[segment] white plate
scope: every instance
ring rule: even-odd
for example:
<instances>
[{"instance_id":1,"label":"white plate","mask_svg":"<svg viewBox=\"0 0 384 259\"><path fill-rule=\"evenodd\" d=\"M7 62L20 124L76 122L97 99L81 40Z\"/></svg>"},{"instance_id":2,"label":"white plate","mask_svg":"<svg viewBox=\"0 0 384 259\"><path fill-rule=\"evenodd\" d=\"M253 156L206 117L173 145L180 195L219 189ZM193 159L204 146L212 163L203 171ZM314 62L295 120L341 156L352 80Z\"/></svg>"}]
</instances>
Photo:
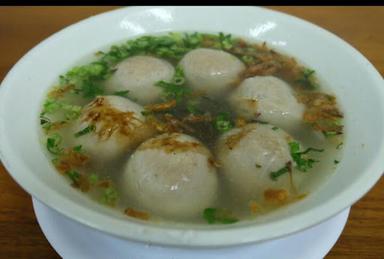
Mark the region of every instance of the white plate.
<instances>
[{"instance_id":1,"label":"white plate","mask_svg":"<svg viewBox=\"0 0 384 259\"><path fill-rule=\"evenodd\" d=\"M33 198L33 204L36 216L42 230L49 242L63 258L89 259L114 258L145 259L149 258L164 259L176 259L180 258L187 259L203 258L216 259L232 258L241 259L251 258L286 259L316 259L323 258L333 246L339 237L346 223L349 214L350 208L346 209L334 217L318 225L298 233L283 238L256 244L213 249L188 249L160 246L127 241L98 231L78 223L56 212L37 200Z\"/></svg>"}]
</instances>

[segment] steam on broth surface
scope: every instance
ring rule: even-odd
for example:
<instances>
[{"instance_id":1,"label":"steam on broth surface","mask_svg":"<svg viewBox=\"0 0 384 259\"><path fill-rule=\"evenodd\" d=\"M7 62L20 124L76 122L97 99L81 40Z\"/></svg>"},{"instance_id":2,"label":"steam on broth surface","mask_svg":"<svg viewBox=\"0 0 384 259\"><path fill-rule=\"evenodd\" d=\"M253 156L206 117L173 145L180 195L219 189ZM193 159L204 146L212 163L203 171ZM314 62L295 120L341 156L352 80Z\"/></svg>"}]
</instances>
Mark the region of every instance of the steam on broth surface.
<instances>
[{"instance_id":1,"label":"steam on broth surface","mask_svg":"<svg viewBox=\"0 0 384 259\"><path fill-rule=\"evenodd\" d=\"M257 44L223 34L183 33L171 33L163 36L144 36L110 48L107 52L97 52L94 62L73 68L59 78L59 83L50 89L44 102L40 116L44 144L55 167L73 186L94 200L139 220L164 221L178 221L188 223L228 224L257 217L304 198L316 189L334 170L339 161L343 133L342 114L333 95L326 93L315 76L315 71L301 65L293 58L280 54L263 44Z\"/></svg>"}]
</instances>

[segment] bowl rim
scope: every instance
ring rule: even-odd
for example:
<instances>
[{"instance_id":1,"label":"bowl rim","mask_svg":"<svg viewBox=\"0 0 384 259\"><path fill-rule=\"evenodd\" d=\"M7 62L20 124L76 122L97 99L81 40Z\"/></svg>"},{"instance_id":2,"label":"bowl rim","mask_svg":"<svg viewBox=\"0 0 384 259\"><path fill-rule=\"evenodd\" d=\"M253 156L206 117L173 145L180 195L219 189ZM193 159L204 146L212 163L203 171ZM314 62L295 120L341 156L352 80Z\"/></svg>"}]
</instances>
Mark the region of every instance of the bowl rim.
<instances>
[{"instance_id":1,"label":"bowl rim","mask_svg":"<svg viewBox=\"0 0 384 259\"><path fill-rule=\"evenodd\" d=\"M136 241L153 243L165 245L197 247L238 245L257 241L258 242L285 236L309 228L326 220L348 207L362 197L380 178L384 169L384 164L380 159L384 154L384 138L379 142L380 150L372 160L372 164L365 170L373 173L357 181L349 188L340 192L337 196L310 210L297 214L279 222L267 223L262 226L242 226L225 229L221 228L188 230L177 228L166 228L127 220L124 222L99 213L95 213L90 209L82 207L65 197L56 193L49 195L42 195L43 192L36 190L41 187L46 191L52 190L44 185L36 186L29 185L16 176L13 172L22 169L21 165L16 165L10 152L8 152L9 147L3 145L1 127L0 128L0 158L4 166L15 181L26 191L35 198L67 217L100 231L116 236ZM37 52L47 43L58 36L81 24L91 23L94 19L98 19L119 13L131 13L148 9L155 6L138 7L130 7L120 8L89 17L66 27L48 37L30 50L15 64L2 81L0 89L0 103L6 92L11 86L8 82L14 76L18 69L33 53ZM264 12L284 17L311 28L350 51L356 59L366 64L366 73L370 74L376 85L383 85L383 79L374 67L362 54L349 44L334 34L314 24L299 18L277 11L265 8L252 6L238 7L193 7L196 8L251 8L258 9ZM377 89L384 101L384 87ZM109 228L104 226L106 222L117 225ZM131 231L125 232L119 231L124 223L124 229ZM306 221L298 226L292 223L301 221ZM266 235L263 230L275 230ZM256 227L260 232L251 234ZM175 238L165 238L164 233ZM73 206L67 209L63 204ZM186 7L171 7L177 9ZM91 221L87 216L93 216ZM2 119L0 115L0 124Z\"/></svg>"}]
</instances>

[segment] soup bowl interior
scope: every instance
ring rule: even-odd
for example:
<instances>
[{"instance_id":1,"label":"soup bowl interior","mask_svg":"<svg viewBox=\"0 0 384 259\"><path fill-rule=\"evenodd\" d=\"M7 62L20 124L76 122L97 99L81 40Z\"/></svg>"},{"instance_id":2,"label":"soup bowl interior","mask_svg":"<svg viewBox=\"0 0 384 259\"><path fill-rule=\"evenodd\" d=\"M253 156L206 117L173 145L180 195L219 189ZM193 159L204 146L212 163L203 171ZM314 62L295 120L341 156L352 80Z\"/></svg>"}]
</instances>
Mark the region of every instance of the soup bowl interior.
<instances>
[{"instance_id":1,"label":"soup bowl interior","mask_svg":"<svg viewBox=\"0 0 384 259\"><path fill-rule=\"evenodd\" d=\"M279 237L302 230L325 220L349 206L364 195L380 177L384 168L384 136L384 91L382 78L370 63L358 52L349 45L332 34L308 22L280 13L257 7L128 7L92 17L69 27L53 35L28 52L12 69L2 83L0 90L0 153L2 162L15 180L34 197L68 217L94 228L126 239L159 244L183 246L223 246L262 241ZM99 50L107 50L110 45L143 35L167 33L171 31L223 32L258 42L266 41L270 47L296 58L316 71L322 84L326 85L337 97L345 116L345 136L343 158L331 177L305 199L252 221L245 221L230 225L194 225L144 222L128 218L121 213L100 205L74 189L57 173L44 153L44 146L39 135L39 113L46 90L57 81L58 76L77 64L80 60Z\"/></svg>"}]
</instances>

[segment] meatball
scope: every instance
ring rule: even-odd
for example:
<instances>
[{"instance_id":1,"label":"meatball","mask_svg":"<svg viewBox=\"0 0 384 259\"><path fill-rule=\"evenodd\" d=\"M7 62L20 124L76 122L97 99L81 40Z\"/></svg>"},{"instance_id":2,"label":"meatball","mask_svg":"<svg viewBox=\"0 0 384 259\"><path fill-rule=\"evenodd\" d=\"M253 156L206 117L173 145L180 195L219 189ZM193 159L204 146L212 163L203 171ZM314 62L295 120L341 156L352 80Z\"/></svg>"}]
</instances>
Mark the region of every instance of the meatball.
<instances>
[{"instance_id":1,"label":"meatball","mask_svg":"<svg viewBox=\"0 0 384 259\"><path fill-rule=\"evenodd\" d=\"M212 156L210 152L203 144L193 137L179 133L175 133L169 134L167 133L148 140L139 146L129 159L124 170L121 189L123 190L128 200L135 202L144 209L164 217L181 218L192 218L201 214L204 209L212 205L215 201L217 196L218 182L215 165L212 162Z\"/></svg>"},{"instance_id":2,"label":"meatball","mask_svg":"<svg viewBox=\"0 0 384 259\"><path fill-rule=\"evenodd\" d=\"M195 90L211 96L216 96L227 91L238 78L239 74L245 70L245 65L236 57L224 51L210 49L200 48L191 51L186 54L180 62L180 64L183 69L188 86Z\"/></svg>"},{"instance_id":3,"label":"meatball","mask_svg":"<svg viewBox=\"0 0 384 259\"><path fill-rule=\"evenodd\" d=\"M134 148L146 139L152 136L155 131L145 123L145 118L141 113L144 109L139 105L125 98L117 96L98 96L92 102L85 106L80 117L74 123L72 127L72 131L74 135L74 142L78 145L82 145L82 147L94 162L101 163L112 161L122 156Z\"/></svg>"},{"instance_id":4,"label":"meatball","mask_svg":"<svg viewBox=\"0 0 384 259\"><path fill-rule=\"evenodd\" d=\"M147 56L135 56L126 59L118 64L114 73L106 83L106 89L111 92L128 90L130 97L137 99L138 103L143 104L154 102L159 99L162 92L161 88L155 85L160 80L170 81L174 75L175 69L169 62L158 58Z\"/></svg>"},{"instance_id":5,"label":"meatball","mask_svg":"<svg viewBox=\"0 0 384 259\"><path fill-rule=\"evenodd\" d=\"M232 94L229 99L231 105L238 115L248 120L257 119L267 122L280 127L286 130L290 130L296 128L302 121L304 109L304 105L299 103L296 99L291 88L287 83L276 77L270 76L256 76L245 80L244 80Z\"/></svg>"},{"instance_id":6,"label":"meatball","mask_svg":"<svg viewBox=\"0 0 384 259\"><path fill-rule=\"evenodd\" d=\"M219 139L216 146L217 159L219 163L224 182L229 190L232 197L236 197L241 200L247 200L252 199L260 201L264 201L264 193L270 189L288 190L290 183L288 174L282 175L275 181L270 177L270 173L277 171L293 162L290 153L289 143L293 139L281 129L276 130L270 125L256 123L252 123L240 128L235 128L224 134Z\"/></svg>"}]
</instances>

